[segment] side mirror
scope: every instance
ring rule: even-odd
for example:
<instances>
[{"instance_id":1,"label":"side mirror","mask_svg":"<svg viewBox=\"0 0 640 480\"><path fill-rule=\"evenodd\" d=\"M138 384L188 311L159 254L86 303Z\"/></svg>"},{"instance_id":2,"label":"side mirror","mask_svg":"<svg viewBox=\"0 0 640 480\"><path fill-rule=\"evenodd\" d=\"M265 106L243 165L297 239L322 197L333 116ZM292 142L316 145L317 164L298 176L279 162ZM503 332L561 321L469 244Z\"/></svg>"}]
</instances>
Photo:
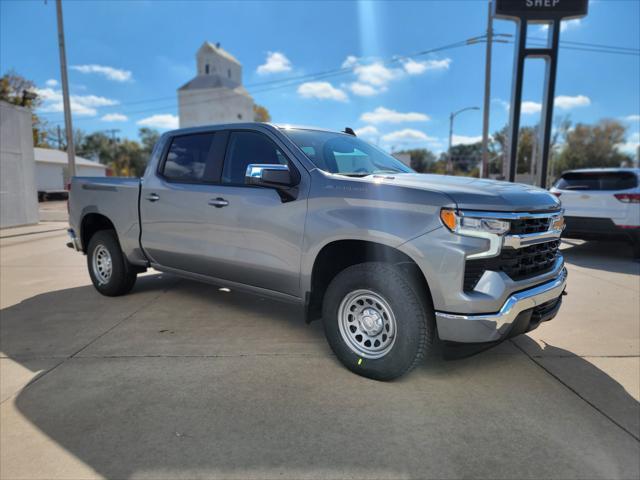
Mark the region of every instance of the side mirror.
<instances>
[{"instance_id":1,"label":"side mirror","mask_svg":"<svg viewBox=\"0 0 640 480\"><path fill-rule=\"evenodd\" d=\"M291 174L287 165L275 164L248 164L245 176L245 184L276 188L290 187L294 185Z\"/></svg>"}]
</instances>

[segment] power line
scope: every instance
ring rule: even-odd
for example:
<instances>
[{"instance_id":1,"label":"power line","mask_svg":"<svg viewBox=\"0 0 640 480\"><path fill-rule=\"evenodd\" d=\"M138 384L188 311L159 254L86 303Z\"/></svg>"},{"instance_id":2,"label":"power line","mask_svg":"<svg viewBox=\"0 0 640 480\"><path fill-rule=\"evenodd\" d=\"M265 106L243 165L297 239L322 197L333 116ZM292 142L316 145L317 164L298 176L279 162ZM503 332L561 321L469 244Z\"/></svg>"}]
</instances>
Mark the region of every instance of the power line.
<instances>
[{"instance_id":1,"label":"power line","mask_svg":"<svg viewBox=\"0 0 640 480\"><path fill-rule=\"evenodd\" d=\"M263 82L252 84L256 87L264 87L250 92L253 94L266 92L298 85L311 80L319 80L351 73L363 65L357 64L352 66L342 67L321 72L282 79ZM174 107L176 96L171 97L159 97L154 99L150 99L124 103L117 106L119 113L135 114L152 112ZM389 65L413 58L451 49L466 46L470 44L467 39L442 46L405 55L398 55L381 61L381 63ZM129 110L118 108L124 105L129 105L159 102L157 101L172 100L174 101L170 104L139 110ZM214 99L206 101L196 101L183 104L185 105L192 105L218 101L235 96L234 94L220 96ZM90 118L76 120L81 122L91 120ZM47 116L46 112L41 114L41 116Z\"/></svg>"}]
</instances>

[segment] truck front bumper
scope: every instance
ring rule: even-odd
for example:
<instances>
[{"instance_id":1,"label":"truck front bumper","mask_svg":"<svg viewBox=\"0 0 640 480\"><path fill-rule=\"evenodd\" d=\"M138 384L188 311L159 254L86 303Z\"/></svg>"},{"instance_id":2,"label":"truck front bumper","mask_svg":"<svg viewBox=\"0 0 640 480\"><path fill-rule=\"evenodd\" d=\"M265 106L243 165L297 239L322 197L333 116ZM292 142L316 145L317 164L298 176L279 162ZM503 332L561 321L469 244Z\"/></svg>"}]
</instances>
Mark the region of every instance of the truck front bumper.
<instances>
[{"instance_id":1,"label":"truck front bumper","mask_svg":"<svg viewBox=\"0 0 640 480\"><path fill-rule=\"evenodd\" d=\"M463 343L482 343L497 342L536 328L541 322L551 320L558 311L563 293L566 286L567 272L564 267L560 274L550 281L513 294L505 301L501 309L495 313L469 314L460 314L436 311L436 317L437 327L440 339L444 341Z\"/></svg>"}]
</instances>

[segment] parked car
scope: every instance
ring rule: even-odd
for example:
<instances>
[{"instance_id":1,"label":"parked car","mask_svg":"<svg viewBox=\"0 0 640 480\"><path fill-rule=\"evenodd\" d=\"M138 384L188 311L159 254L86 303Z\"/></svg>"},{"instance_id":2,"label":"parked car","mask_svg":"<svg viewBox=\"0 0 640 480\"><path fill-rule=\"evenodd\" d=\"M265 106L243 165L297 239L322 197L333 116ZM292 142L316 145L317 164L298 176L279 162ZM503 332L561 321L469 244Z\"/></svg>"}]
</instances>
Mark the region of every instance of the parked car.
<instances>
[{"instance_id":1,"label":"parked car","mask_svg":"<svg viewBox=\"0 0 640 480\"><path fill-rule=\"evenodd\" d=\"M436 341L493 344L528 331L557 315L568 276L558 246L564 220L559 200L547 191L524 185L462 177L417 174L390 155L348 133L248 123L185 129L165 133L156 145L143 178L73 178L70 196L70 246L86 254L90 278L100 294L115 296L130 292L138 274L148 268L304 305L307 321L322 318L327 340L338 358L353 372L384 381L401 376L417 365L433 348Z\"/></svg>"},{"instance_id":2,"label":"parked car","mask_svg":"<svg viewBox=\"0 0 640 480\"><path fill-rule=\"evenodd\" d=\"M562 206L565 210L566 229L564 233L565 237L589 240L612 239L619 239L631 242L634 247L634 255L640 258L640 168L603 168L601 169L583 169L564 172L554 184L550 191L561 199Z\"/></svg>"}]
</instances>

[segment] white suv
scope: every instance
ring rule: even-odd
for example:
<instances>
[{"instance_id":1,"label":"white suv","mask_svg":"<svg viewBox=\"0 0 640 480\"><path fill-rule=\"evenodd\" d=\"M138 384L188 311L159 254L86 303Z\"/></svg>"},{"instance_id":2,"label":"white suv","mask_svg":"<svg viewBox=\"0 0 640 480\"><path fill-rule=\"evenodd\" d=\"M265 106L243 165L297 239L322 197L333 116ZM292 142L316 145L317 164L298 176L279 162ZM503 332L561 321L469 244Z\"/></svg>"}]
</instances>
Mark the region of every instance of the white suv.
<instances>
[{"instance_id":1,"label":"white suv","mask_svg":"<svg viewBox=\"0 0 640 480\"><path fill-rule=\"evenodd\" d=\"M640 168L604 168L600 169L583 169L564 172L549 191L559 197L565 210L566 229L562 236L583 239L627 239L633 243L635 256L640 256Z\"/></svg>"}]
</instances>

